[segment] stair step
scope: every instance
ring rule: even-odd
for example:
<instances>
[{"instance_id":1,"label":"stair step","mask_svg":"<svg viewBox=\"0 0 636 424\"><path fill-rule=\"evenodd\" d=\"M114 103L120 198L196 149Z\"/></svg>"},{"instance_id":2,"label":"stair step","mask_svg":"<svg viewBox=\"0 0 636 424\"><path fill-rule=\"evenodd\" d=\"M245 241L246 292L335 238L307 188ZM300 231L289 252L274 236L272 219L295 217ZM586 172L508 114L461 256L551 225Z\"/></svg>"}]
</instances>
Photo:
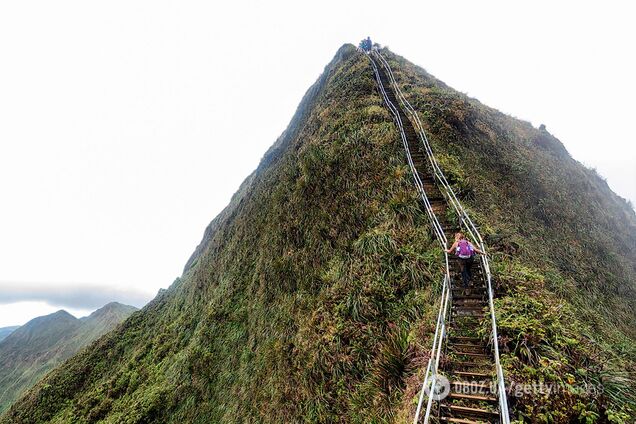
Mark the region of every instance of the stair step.
<instances>
[{"instance_id":1,"label":"stair step","mask_svg":"<svg viewBox=\"0 0 636 424\"><path fill-rule=\"evenodd\" d=\"M465 324L468 323L472 323L470 322L477 324L478 321L486 315L484 314L467 314L469 313L461 314L453 313L453 317L456 322Z\"/></svg>"},{"instance_id":2,"label":"stair step","mask_svg":"<svg viewBox=\"0 0 636 424\"><path fill-rule=\"evenodd\" d=\"M479 367L491 366L492 368L492 363L489 362L485 363L474 362L462 361L454 361L450 364L454 367L464 367L468 368Z\"/></svg>"},{"instance_id":3,"label":"stair step","mask_svg":"<svg viewBox=\"0 0 636 424\"><path fill-rule=\"evenodd\" d=\"M487 300L484 292L478 292L477 289L471 291L470 289L465 295L462 288L462 292L458 290L457 294L453 293L452 300L453 306L459 308L463 307L468 308L482 308L488 305L488 301Z\"/></svg>"},{"instance_id":4,"label":"stair step","mask_svg":"<svg viewBox=\"0 0 636 424\"><path fill-rule=\"evenodd\" d=\"M462 336L457 336L449 335L449 338L463 341L467 341L482 342L482 339L478 337Z\"/></svg>"},{"instance_id":5,"label":"stair step","mask_svg":"<svg viewBox=\"0 0 636 424\"><path fill-rule=\"evenodd\" d=\"M483 270L480 264L474 263L470 268L471 274L475 275L477 272L480 276L484 274ZM462 275L458 273L461 269L461 265L460 262L456 261L449 261L449 266L450 264L451 269L457 271L458 275ZM451 254L449 254L449 259L451 256Z\"/></svg>"},{"instance_id":6,"label":"stair step","mask_svg":"<svg viewBox=\"0 0 636 424\"><path fill-rule=\"evenodd\" d=\"M479 408L474 408L462 406L454 405L442 405L442 408L450 410L453 414L458 414L461 416L467 416L490 417L497 417L499 416L498 412L490 411L485 409Z\"/></svg>"},{"instance_id":7,"label":"stair step","mask_svg":"<svg viewBox=\"0 0 636 424\"><path fill-rule=\"evenodd\" d=\"M466 335L472 335L476 333L477 332L477 328L472 328L467 326L463 327L457 326L453 326L455 327L451 327L453 334Z\"/></svg>"},{"instance_id":8,"label":"stair step","mask_svg":"<svg viewBox=\"0 0 636 424\"><path fill-rule=\"evenodd\" d=\"M440 420L445 422L461 424L481 424L481 422L479 421L475 421L466 419L451 417L447 417L444 416L440 417Z\"/></svg>"},{"instance_id":9,"label":"stair step","mask_svg":"<svg viewBox=\"0 0 636 424\"><path fill-rule=\"evenodd\" d=\"M463 310L482 311L486 308L488 308L488 305L484 302L480 300L479 303L465 303L461 302L453 301L452 308L455 310Z\"/></svg>"},{"instance_id":10,"label":"stair step","mask_svg":"<svg viewBox=\"0 0 636 424\"><path fill-rule=\"evenodd\" d=\"M481 305L486 306L488 303L485 298L486 297L470 298L463 298L458 296L454 296L453 299L453 304L456 305L476 306Z\"/></svg>"},{"instance_id":11,"label":"stair step","mask_svg":"<svg viewBox=\"0 0 636 424\"><path fill-rule=\"evenodd\" d=\"M456 386L469 387L473 389L478 389L489 390L492 388L491 385L483 382L479 382L462 380L454 380L451 382L451 386ZM465 391L467 390L463 390L461 391Z\"/></svg>"},{"instance_id":12,"label":"stair step","mask_svg":"<svg viewBox=\"0 0 636 424\"><path fill-rule=\"evenodd\" d=\"M493 402L497 402L497 398L493 396L477 395L458 393L451 392L448 396L449 398L454 399L461 399L477 401Z\"/></svg>"},{"instance_id":13,"label":"stair step","mask_svg":"<svg viewBox=\"0 0 636 424\"><path fill-rule=\"evenodd\" d=\"M476 305L471 307L469 304L469 306L463 305L458 306L456 305L452 305L452 311L455 312L477 312L482 313L484 308L484 306Z\"/></svg>"},{"instance_id":14,"label":"stair step","mask_svg":"<svg viewBox=\"0 0 636 424\"><path fill-rule=\"evenodd\" d=\"M452 314L460 318L466 317L467 318L486 315L485 314L484 312L476 311L460 311L452 310Z\"/></svg>"},{"instance_id":15,"label":"stair step","mask_svg":"<svg viewBox=\"0 0 636 424\"><path fill-rule=\"evenodd\" d=\"M458 310L476 310L481 311L489 307L484 301L476 299L470 299L477 302L473 303L474 302L468 303L462 302L455 300L453 301L452 308Z\"/></svg>"},{"instance_id":16,"label":"stair step","mask_svg":"<svg viewBox=\"0 0 636 424\"><path fill-rule=\"evenodd\" d=\"M476 357L489 358L489 355L480 353L454 351L453 353L458 356L469 356Z\"/></svg>"},{"instance_id":17,"label":"stair step","mask_svg":"<svg viewBox=\"0 0 636 424\"><path fill-rule=\"evenodd\" d=\"M458 312L483 312L483 309L487 306L477 305L453 305L451 310Z\"/></svg>"},{"instance_id":18,"label":"stair step","mask_svg":"<svg viewBox=\"0 0 636 424\"><path fill-rule=\"evenodd\" d=\"M460 371L456 371L452 373L454 374L461 377L480 378L486 379L491 378L492 378L492 374L480 373L470 372Z\"/></svg>"},{"instance_id":19,"label":"stair step","mask_svg":"<svg viewBox=\"0 0 636 424\"><path fill-rule=\"evenodd\" d=\"M453 309L462 310L482 310L486 305L481 304L486 302L481 301L483 302L477 303L467 303L463 302L453 303Z\"/></svg>"},{"instance_id":20,"label":"stair step","mask_svg":"<svg viewBox=\"0 0 636 424\"><path fill-rule=\"evenodd\" d=\"M462 284L457 284L450 286L453 293L453 297L462 298L462 297L479 296L478 298L484 297L487 293L487 289L480 287L471 287L465 288L460 285Z\"/></svg>"},{"instance_id":21,"label":"stair step","mask_svg":"<svg viewBox=\"0 0 636 424\"><path fill-rule=\"evenodd\" d=\"M483 315L487 314L481 309L483 308L456 308L452 307L452 312L457 315L466 315L470 316L475 315Z\"/></svg>"},{"instance_id":22,"label":"stair step","mask_svg":"<svg viewBox=\"0 0 636 424\"><path fill-rule=\"evenodd\" d=\"M452 291L455 292L462 292L466 291L468 292L464 296L471 294L477 293L478 289L479 290L479 294L486 293L486 289L485 286L480 287L470 286L468 288L458 287L452 287Z\"/></svg>"},{"instance_id":23,"label":"stair step","mask_svg":"<svg viewBox=\"0 0 636 424\"><path fill-rule=\"evenodd\" d=\"M483 300L485 297L485 293L481 294L477 294L459 295L453 295L453 301L458 300Z\"/></svg>"},{"instance_id":24,"label":"stair step","mask_svg":"<svg viewBox=\"0 0 636 424\"><path fill-rule=\"evenodd\" d=\"M451 346L455 348L478 348L482 349L485 347L482 345L478 344L458 343L452 343L448 346Z\"/></svg>"},{"instance_id":25,"label":"stair step","mask_svg":"<svg viewBox=\"0 0 636 424\"><path fill-rule=\"evenodd\" d=\"M460 346L469 346L473 347L478 346L480 347L485 345L484 341L480 338L476 337L462 336L449 336L449 345Z\"/></svg>"},{"instance_id":26,"label":"stair step","mask_svg":"<svg viewBox=\"0 0 636 424\"><path fill-rule=\"evenodd\" d=\"M481 347L477 348L473 348L472 350L469 348L462 348L462 352L473 354L481 354L490 359L488 356L486 351ZM461 362L477 362L468 358L457 358L456 361ZM453 347L449 347L453 356L462 356L456 352ZM476 359L480 359L480 357L475 357Z\"/></svg>"}]
</instances>

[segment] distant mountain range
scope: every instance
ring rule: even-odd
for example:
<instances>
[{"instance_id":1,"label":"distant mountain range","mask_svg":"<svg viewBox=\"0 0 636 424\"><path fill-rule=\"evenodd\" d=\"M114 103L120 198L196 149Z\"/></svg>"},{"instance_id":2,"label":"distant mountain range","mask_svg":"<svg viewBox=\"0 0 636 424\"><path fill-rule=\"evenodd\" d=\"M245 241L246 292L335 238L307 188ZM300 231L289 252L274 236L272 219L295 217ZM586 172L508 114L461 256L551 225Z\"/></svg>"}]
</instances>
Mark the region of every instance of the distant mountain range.
<instances>
[{"instance_id":1,"label":"distant mountain range","mask_svg":"<svg viewBox=\"0 0 636 424\"><path fill-rule=\"evenodd\" d=\"M4 339L14 331L20 327L18 326L11 326L9 327L4 327L0 328L0 341L4 340Z\"/></svg>"},{"instance_id":2,"label":"distant mountain range","mask_svg":"<svg viewBox=\"0 0 636 424\"><path fill-rule=\"evenodd\" d=\"M37 317L21 327L7 327L0 329L0 413L9 407L11 403L34 384L49 371L90 343L109 331L138 309L134 307L114 302L106 305L86 317L79 319L63 310L45 316Z\"/></svg>"}]
</instances>

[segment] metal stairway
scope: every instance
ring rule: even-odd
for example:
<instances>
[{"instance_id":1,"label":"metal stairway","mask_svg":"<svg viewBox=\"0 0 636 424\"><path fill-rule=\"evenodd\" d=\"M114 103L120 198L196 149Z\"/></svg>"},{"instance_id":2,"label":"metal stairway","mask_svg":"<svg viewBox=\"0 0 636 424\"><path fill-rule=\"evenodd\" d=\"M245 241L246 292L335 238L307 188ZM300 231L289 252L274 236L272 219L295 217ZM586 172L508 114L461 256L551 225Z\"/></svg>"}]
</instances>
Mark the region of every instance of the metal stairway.
<instances>
[{"instance_id":1,"label":"metal stairway","mask_svg":"<svg viewBox=\"0 0 636 424\"><path fill-rule=\"evenodd\" d=\"M430 356L413 424L433 422L449 422L462 424L499 422L506 424L510 422L502 369L499 362L499 357L490 270L487 256L475 261L472 268L473 277L468 289L462 288L458 260L444 253L446 272L439 307L437 324ZM455 232L462 230L485 252L485 247L480 234L452 190L436 161L417 114L403 95L388 63L377 49L367 53L372 65L380 93L396 121L416 186L425 206L435 234L441 246L445 249L449 246ZM477 332L487 318L491 320L491 331L486 339L478 337ZM450 207L458 218L455 222L449 222L447 211Z\"/></svg>"}]
</instances>

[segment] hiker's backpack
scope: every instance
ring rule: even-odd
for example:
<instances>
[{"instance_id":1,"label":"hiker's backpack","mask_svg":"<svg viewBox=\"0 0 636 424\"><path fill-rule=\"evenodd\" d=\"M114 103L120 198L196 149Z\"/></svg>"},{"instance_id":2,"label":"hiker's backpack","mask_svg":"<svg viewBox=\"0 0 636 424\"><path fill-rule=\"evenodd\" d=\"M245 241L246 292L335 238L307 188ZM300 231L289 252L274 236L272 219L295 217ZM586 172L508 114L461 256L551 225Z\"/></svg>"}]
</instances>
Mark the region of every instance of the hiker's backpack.
<instances>
[{"instance_id":1,"label":"hiker's backpack","mask_svg":"<svg viewBox=\"0 0 636 424\"><path fill-rule=\"evenodd\" d=\"M465 240L460 240L457 247L457 255L461 258L469 258L473 256L474 254L474 249L470 242L469 241L464 239Z\"/></svg>"}]
</instances>

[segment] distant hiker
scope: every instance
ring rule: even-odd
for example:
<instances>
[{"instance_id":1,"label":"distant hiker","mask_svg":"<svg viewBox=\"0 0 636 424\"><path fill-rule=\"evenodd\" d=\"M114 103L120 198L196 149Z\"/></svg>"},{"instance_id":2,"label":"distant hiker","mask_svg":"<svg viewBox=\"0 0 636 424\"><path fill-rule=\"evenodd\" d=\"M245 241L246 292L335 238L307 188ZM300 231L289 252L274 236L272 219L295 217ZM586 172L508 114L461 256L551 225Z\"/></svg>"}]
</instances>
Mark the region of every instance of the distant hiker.
<instances>
[{"instance_id":1,"label":"distant hiker","mask_svg":"<svg viewBox=\"0 0 636 424\"><path fill-rule=\"evenodd\" d=\"M474 256L476 253L485 254L477 248L465 237L463 233L459 232L455 234L455 241L451 248L446 251L448 253L455 253L459 259L459 261L463 287L467 288L472 277L471 267L472 267L474 260Z\"/></svg>"},{"instance_id":2,"label":"distant hiker","mask_svg":"<svg viewBox=\"0 0 636 424\"><path fill-rule=\"evenodd\" d=\"M371 51L372 47L372 43L370 37L367 37L367 38L361 41L360 44L360 48L365 51L367 52Z\"/></svg>"}]
</instances>

